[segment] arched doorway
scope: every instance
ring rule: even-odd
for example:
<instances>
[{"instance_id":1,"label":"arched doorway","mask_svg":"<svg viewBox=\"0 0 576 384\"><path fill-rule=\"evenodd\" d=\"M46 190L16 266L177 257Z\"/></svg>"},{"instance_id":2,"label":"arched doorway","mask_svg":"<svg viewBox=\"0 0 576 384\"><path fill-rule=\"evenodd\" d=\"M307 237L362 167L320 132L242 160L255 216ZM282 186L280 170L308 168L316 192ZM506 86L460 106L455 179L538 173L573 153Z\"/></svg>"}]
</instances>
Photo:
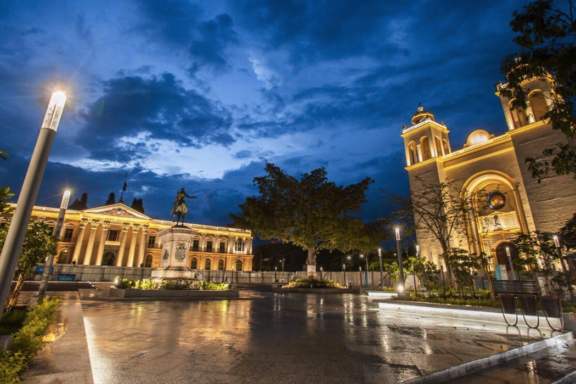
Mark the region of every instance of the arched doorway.
<instances>
[{"instance_id":1,"label":"arched doorway","mask_svg":"<svg viewBox=\"0 0 576 384\"><path fill-rule=\"evenodd\" d=\"M102 265L105 266L112 266L114 265L115 255L113 252L109 251L107 252L105 252L102 259Z\"/></svg>"},{"instance_id":2,"label":"arched doorway","mask_svg":"<svg viewBox=\"0 0 576 384\"><path fill-rule=\"evenodd\" d=\"M224 259L220 259L218 262L218 270L224 270Z\"/></svg>"},{"instance_id":3,"label":"arched doorway","mask_svg":"<svg viewBox=\"0 0 576 384\"><path fill-rule=\"evenodd\" d=\"M507 271L510 271L510 265L507 255L506 248L510 248L510 254L512 259L518 258L519 256L518 252L516 248L512 243L508 242L501 242L496 248L496 263L500 265L505 265Z\"/></svg>"},{"instance_id":4,"label":"arched doorway","mask_svg":"<svg viewBox=\"0 0 576 384\"><path fill-rule=\"evenodd\" d=\"M210 270L211 268L211 260L212 259L208 258L205 260L205 264L204 269L206 270Z\"/></svg>"},{"instance_id":5,"label":"arched doorway","mask_svg":"<svg viewBox=\"0 0 576 384\"><path fill-rule=\"evenodd\" d=\"M198 259L195 257L194 256L191 260L191 267L189 268L193 269L197 269L198 267Z\"/></svg>"},{"instance_id":6,"label":"arched doorway","mask_svg":"<svg viewBox=\"0 0 576 384\"><path fill-rule=\"evenodd\" d=\"M243 264L242 260L238 259L235 264L236 268L235 267L236 271L242 271L243 269Z\"/></svg>"},{"instance_id":7,"label":"arched doorway","mask_svg":"<svg viewBox=\"0 0 576 384\"><path fill-rule=\"evenodd\" d=\"M153 256L150 254L148 254L145 259L145 261L144 266L148 268L152 267Z\"/></svg>"},{"instance_id":8,"label":"arched doorway","mask_svg":"<svg viewBox=\"0 0 576 384\"><path fill-rule=\"evenodd\" d=\"M57 263L63 264L68 263L69 254L69 250L65 248L61 250L58 256Z\"/></svg>"}]
</instances>

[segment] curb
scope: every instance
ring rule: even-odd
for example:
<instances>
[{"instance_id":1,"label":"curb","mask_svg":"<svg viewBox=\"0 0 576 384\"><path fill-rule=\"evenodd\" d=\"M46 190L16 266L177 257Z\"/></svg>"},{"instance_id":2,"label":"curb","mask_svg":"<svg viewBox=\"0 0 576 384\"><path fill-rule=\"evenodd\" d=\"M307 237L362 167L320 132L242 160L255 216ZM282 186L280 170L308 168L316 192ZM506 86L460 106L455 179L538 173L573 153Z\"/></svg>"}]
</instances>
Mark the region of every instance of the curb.
<instances>
[{"instance_id":1,"label":"curb","mask_svg":"<svg viewBox=\"0 0 576 384\"><path fill-rule=\"evenodd\" d=\"M573 332L567 333L536 342L483 358L460 365L402 382L404 384L437 384L464 377L483 370L539 351L558 344L562 342L568 342L573 340ZM571 379L576 377L576 373L570 375L569 381L559 381L558 384L572 383Z\"/></svg>"}]
</instances>

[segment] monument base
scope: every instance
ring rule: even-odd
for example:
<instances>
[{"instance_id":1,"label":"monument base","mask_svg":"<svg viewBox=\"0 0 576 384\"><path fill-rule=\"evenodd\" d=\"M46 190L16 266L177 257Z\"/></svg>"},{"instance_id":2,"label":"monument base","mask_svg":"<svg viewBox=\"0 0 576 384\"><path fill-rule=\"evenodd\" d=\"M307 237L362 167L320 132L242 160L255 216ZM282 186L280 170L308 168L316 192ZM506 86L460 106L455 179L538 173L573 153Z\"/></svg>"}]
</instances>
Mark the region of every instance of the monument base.
<instances>
[{"instance_id":1,"label":"monument base","mask_svg":"<svg viewBox=\"0 0 576 384\"><path fill-rule=\"evenodd\" d=\"M158 269L153 271L151 275L151 279L163 279L161 280L170 279L181 279L185 278L192 279L194 278L195 272L187 268L177 267L168 267L166 268Z\"/></svg>"}]
</instances>

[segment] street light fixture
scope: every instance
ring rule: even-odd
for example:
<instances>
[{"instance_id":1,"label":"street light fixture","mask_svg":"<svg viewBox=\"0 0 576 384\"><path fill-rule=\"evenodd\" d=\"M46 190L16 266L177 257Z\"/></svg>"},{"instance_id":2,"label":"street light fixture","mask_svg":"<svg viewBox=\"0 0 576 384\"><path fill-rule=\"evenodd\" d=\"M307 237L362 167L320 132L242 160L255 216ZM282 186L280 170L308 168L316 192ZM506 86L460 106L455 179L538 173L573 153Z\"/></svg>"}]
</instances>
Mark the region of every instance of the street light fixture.
<instances>
[{"instance_id":1,"label":"street light fixture","mask_svg":"<svg viewBox=\"0 0 576 384\"><path fill-rule=\"evenodd\" d=\"M567 268L564 262L565 261L563 256L559 239L557 235L553 236L554 243L558 253L560 260L561 265L565 276L569 279ZM574 293L573 288L571 283L568 285L570 297L570 301L573 302L574 300Z\"/></svg>"},{"instance_id":2,"label":"street light fixture","mask_svg":"<svg viewBox=\"0 0 576 384\"><path fill-rule=\"evenodd\" d=\"M366 262L365 279L365 287L368 287L368 257L365 257L363 253L362 255L361 253L360 258L364 258Z\"/></svg>"},{"instance_id":3,"label":"street light fixture","mask_svg":"<svg viewBox=\"0 0 576 384\"><path fill-rule=\"evenodd\" d=\"M515 271L513 265L511 256L510 247L507 246L506 249L507 258L508 260L511 273L512 280L517 280Z\"/></svg>"},{"instance_id":4,"label":"street light fixture","mask_svg":"<svg viewBox=\"0 0 576 384\"><path fill-rule=\"evenodd\" d=\"M11 221L0 258L0 309L4 309L16 267L29 222L31 213L35 203L52 146L66 101L66 96L64 92L58 90L52 94L38 137L21 190L17 204L16 211Z\"/></svg>"},{"instance_id":5,"label":"street light fixture","mask_svg":"<svg viewBox=\"0 0 576 384\"><path fill-rule=\"evenodd\" d=\"M398 288L399 292L399 297L403 297L404 295L404 278L402 260L402 255L400 241L401 240L400 235L400 228L396 226L395 230L397 246L398 261L399 267L399 284Z\"/></svg>"},{"instance_id":6,"label":"street light fixture","mask_svg":"<svg viewBox=\"0 0 576 384\"><path fill-rule=\"evenodd\" d=\"M382 255L381 248L378 248L379 263L380 269L380 285L382 289L383 287L383 272Z\"/></svg>"}]
</instances>

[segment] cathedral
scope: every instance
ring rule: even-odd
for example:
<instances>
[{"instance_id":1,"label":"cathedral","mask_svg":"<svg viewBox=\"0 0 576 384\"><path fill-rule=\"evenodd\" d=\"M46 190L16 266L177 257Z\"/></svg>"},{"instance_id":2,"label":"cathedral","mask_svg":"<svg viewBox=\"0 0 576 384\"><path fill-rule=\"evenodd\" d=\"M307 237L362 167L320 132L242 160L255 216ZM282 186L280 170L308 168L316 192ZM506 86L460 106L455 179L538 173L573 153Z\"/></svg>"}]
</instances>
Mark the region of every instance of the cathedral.
<instances>
[{"instance_id":1,"label":"cathedral","mask_svg":"<svg viewBox=\"0 0 576 384\"><path fill-rule=\"evenodd\" d=\"M476 130L470 134L463 148L452 151L448 127L443 123L437 122L433 114L420 106L413 116L410 127L404 126L401 136L404 141L406 160L411 190L416 191L424 184L435 184L450 180L454 181L463 194L481 191L486 197L487 209L482 209L477 217L468 219L467 234L451 239L453 247L467 248L472 254L483 252L493 255L494 264L508 266L506 252L507 246L517 257L517 252L510 242L519 234L540 231L556 232L576 213L576 180L570 176L547 175L540 183L532 177L525 159L529 157L540 159L544 149L568 143L567 137L560 131L553 130L549 122L543 118L551 106L553 94L550 78L535 78L526 81L523 85L529 98L526 109L512 109L510 100L499 92L506 84L498 85L496 95L500 98L508 129L504 135L496 136L484 130ZM415 232L422 256L440 265L439 256L443 251L433 234L421 229Z\"/></svg>"}]
</instances>

